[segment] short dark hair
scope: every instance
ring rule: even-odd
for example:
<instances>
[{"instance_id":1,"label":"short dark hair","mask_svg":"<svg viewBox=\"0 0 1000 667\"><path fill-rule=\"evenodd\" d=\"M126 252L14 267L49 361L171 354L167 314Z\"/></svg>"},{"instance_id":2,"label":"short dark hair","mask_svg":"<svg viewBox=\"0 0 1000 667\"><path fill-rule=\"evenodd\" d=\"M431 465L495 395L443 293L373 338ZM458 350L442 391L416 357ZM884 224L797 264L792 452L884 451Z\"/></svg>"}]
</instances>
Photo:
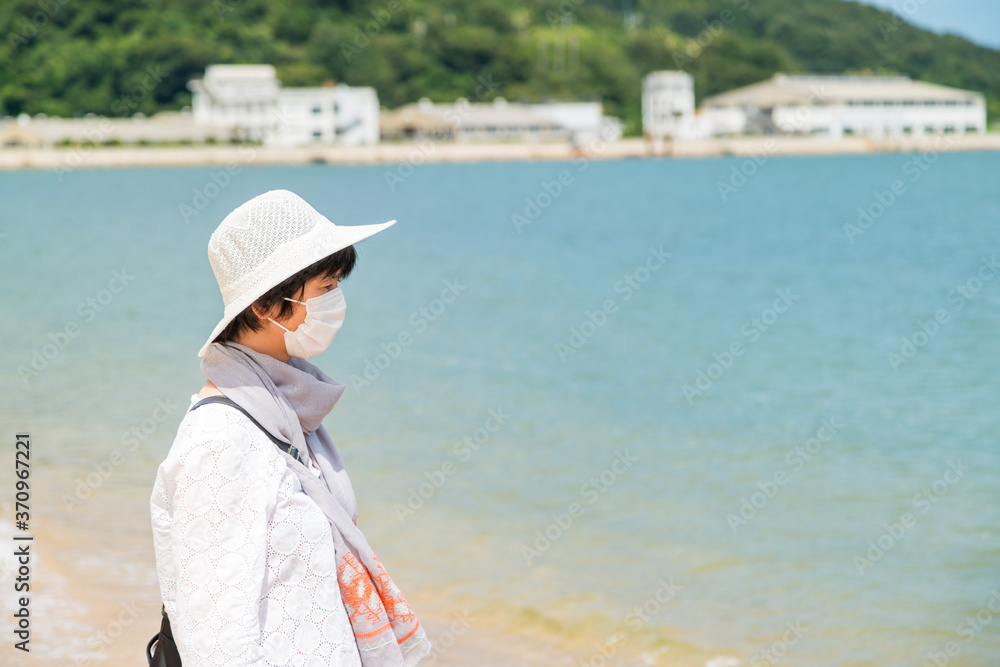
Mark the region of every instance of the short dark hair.
<instances>
[{"instance_id":1,"label":"short dark hair","mask_svg":"<svg viewBox=\"0 0 1000 667\"><path fill-rule=\"evenodd\" d=\"M212 342L218 343L235 342L246 332L255 332L261 330L264 326L260 319L252 310L255 305L261 312L269 312L277 305L280 309L277 318L282 319L291 315L295 305L284 297L300 300L306 283L313 278L320 277L346 279L356 264L357 254L353 246L348 246L308 266L267 291L233 319Z\"/></svg>"}]
</instances>

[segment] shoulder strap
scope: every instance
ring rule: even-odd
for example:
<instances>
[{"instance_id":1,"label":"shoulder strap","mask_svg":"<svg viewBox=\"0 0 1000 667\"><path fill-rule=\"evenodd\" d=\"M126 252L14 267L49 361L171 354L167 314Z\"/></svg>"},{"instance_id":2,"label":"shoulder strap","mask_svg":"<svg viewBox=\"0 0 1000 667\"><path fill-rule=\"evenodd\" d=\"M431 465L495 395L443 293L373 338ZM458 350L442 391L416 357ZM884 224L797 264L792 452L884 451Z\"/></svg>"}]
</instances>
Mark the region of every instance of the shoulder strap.
<instances>
[{"instance_id":1,"label":"shoulder strap","mask_svg":"<svg viewBox=\"0 0 1000 667\"><path fill-rule=\"evenodd\" d=\"M214 395L202 399L188 410L192 411L203 405L210 403L220 403L229 405L239 410L244 414L259 428L267 435L278 448L287 453L304 465L306 464L301 456L299 450L293 445L283 442L268 431L248 412L244 408L228 397L224 395Z\"/></svg>"}]
</instances>

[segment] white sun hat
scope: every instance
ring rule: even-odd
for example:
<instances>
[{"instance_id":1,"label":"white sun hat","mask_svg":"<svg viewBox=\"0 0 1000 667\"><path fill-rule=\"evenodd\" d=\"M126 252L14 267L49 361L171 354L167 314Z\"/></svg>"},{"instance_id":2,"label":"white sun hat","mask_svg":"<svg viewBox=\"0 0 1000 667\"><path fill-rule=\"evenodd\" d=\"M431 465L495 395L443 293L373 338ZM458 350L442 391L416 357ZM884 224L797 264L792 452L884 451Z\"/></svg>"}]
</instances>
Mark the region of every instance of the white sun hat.
<instances>
[{"instance_id":1,"label":"white sun hat","mask_svg":"<svg viewBox=\"0 0 1000 667\"><path fill-rule=\"evenodd\" d=\"M377 224L344 226L334 224L299 196L287 190L273 190L253 198L232 211L220 224L211 237L208 246L208 256L223 298L224 315L198 353L198 357L204 356L212 342L235 317L266 292L301 270L322 259L394 224L395 220Z\"/></svg>"}]
</instances>

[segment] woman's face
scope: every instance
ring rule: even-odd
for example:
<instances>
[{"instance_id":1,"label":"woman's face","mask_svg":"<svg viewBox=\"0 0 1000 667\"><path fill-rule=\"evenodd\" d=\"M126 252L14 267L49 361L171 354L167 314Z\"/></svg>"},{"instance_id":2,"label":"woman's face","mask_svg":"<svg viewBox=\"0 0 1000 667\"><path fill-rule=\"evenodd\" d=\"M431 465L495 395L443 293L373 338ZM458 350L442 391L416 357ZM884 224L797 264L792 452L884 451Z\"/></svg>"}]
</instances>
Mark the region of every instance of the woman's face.
<instances>
[{"instance_id":1,"label":"woman's face","mask_svg":"<svg viewBox=\"0 0 1000 667\"><path fill-rule=\"evenodd\" d=\"M339 277L330 278L323 276L308 280L305 284L302 297L292 297L299 301L305 302L314 297L320 296L337 287L339 282ZM307 308L304 303L291 302L294 310L287 320L282 320L277 317L273 318L280 323L290 331L294 331L304 322ZM283 341L284 331L278 327L274 327Z\"/></svg>"}]
</instances>

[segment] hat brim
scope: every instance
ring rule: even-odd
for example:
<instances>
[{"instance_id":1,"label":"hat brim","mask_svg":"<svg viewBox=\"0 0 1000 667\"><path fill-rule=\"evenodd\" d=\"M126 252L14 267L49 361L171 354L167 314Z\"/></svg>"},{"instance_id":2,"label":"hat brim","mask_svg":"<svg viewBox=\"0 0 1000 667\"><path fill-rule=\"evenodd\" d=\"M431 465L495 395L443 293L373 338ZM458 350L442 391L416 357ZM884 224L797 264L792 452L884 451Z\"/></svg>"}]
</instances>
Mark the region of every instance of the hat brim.
<instances>
[{"instance_id":1,"label":"hat brim","mask_svg":"<svg viewBox=\"0 0 1000 667\"><path fill-rule=\"evenodd\" d=\"M334 253L369 237L394 224L396 219L377 224L346 226L336 225L328 221L320 222L307 234L284 245L267 259L262 267L267 269L255 273L268 276L266 283L254 282L241 290L241 294L225 307L223 316L199 351L197 357L204 357L213 341L226 327L236 317L267 291L308 266Z\"/></svg>"}]
</instances>

